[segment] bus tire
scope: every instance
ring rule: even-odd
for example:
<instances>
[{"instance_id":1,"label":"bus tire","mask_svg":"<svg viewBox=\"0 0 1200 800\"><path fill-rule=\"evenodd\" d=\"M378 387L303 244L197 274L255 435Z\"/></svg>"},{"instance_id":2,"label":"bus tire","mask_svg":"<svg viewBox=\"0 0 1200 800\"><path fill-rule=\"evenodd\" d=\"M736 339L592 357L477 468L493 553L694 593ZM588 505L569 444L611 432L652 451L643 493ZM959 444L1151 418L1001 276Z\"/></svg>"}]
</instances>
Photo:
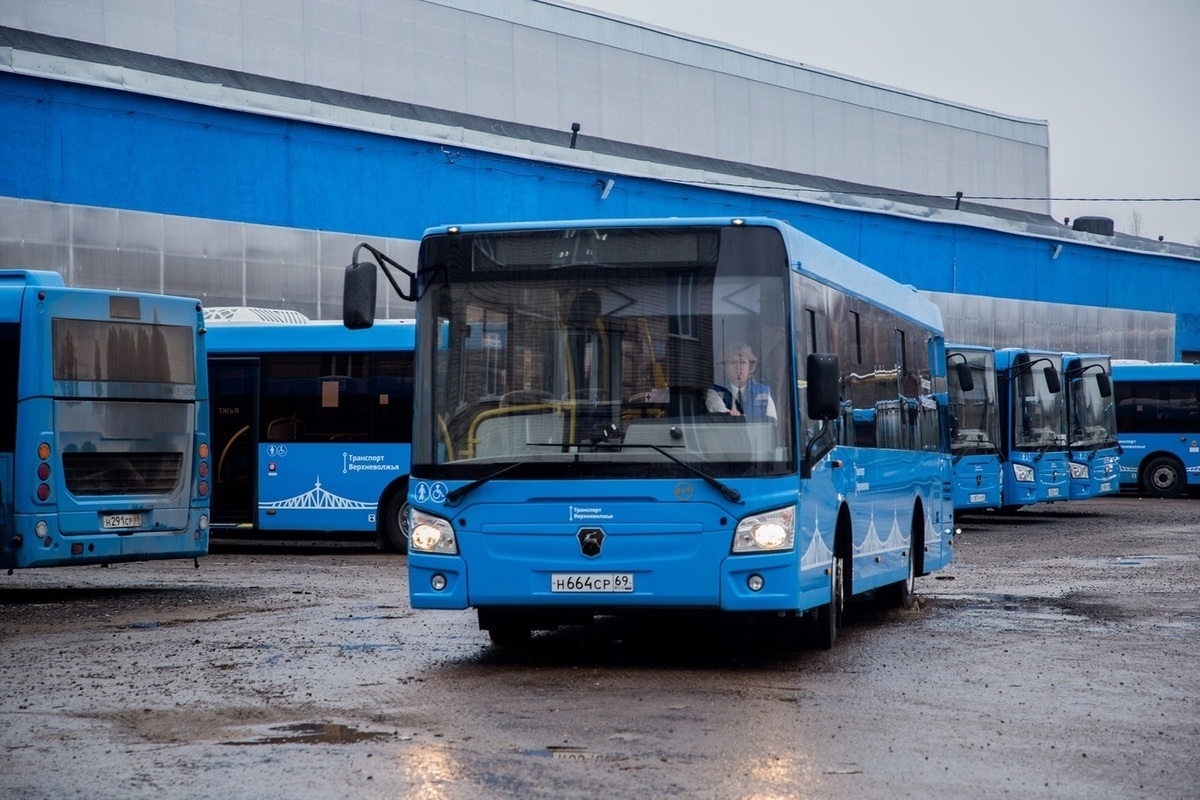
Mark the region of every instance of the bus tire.
<instances>
[{"instance_id":1,"label":"bus tire","mask_svg":"<svg viewBox=\"0 0 1200 800\"><path fill-rule=\"evenodd\" d=\"M393 552L408 553L408 540L409 526L408 522L407 483L403 483L389 494L384 506L385 512L383 523L383 535L381 543L384 549Z\"/></svg>"},{"instance_id":2,"label":"bus tire","mask_svg":"<svg viewBox=\"0 0 1200 800\"><path fill-rule=\"evenodd\" d=\"M532 635L532 629L523 616L515 612L493 611L485 614L481 611L479 615L481 627L485 627L492 643L498 647L519 647L529 643Z\"/></svg>"},{"instance_id":3,"label":"bus tire","mask_svg":"<svg viewBox=\"0 0 1200 800\"><path fill-rule=\"evenodd\" d=\"M815 649L826 650L832 649L836 641L844 603L844 595L842 569L842 558L835 556L829 568L831 599L830 603L817 608L812 612L810 622L810 641Z\"/></svg>"},{"instance_id":4,"label":"bus tire","mask_svg":"<svg viewBox=\"0 0 1200 800\"><path fill-rule=\"evenodd\" d=\"M1141 482L1144 490L1147 494L1162 498L1176 498L1182 493L1184 485L1182 465L1175 459L1168 456L1160 456L1151 460L1142 470Z\"/></svg>"}]
</instances>

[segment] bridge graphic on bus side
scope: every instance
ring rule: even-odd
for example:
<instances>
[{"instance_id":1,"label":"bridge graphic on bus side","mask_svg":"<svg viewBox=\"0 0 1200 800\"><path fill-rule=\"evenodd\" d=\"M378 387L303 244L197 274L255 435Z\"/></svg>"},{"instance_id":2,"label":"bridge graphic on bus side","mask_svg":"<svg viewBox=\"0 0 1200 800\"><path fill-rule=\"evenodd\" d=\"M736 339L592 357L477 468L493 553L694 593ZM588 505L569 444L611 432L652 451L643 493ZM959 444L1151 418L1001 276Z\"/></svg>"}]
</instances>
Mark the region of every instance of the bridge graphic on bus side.
<instances>
[{"instance_id":1,"label":"bridge graphic on bus side","mask_svg":"<svg viewBox=\"0 0 1200 800\"><path fill-rule=\"evenodd\" d=\"M855 553L859 555L869 555L889 551L901 549L908 545L908 540L903 533L899 525L897 517L894 513L893 522L888 537L885 541L880 537L873 517L866 536L861 546L855 548Z\"/></svg>"},{"instance_id":2,"label":"bridge graphic on bus side","mask_svg":"<svg viewBox=\"0 0 1200 800\"><path fill-rule=\"evenodd\" d=\"M325 510L346 510L375 509L379 504L354 500L336 495L323 488L318 474L313 489L296 496L276 501L259 503L260 508L282 509Z\"/></svg>"}]
</instances>

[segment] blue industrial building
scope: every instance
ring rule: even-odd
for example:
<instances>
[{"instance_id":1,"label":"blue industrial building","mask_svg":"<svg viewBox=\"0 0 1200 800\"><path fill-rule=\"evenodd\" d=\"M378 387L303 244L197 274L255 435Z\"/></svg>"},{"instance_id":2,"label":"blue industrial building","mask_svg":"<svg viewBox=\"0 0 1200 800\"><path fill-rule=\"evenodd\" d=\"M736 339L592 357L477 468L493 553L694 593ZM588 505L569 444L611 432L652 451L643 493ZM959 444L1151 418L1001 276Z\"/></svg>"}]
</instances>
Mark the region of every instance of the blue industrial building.
<instances>
[{"instance_id":1,"label":"blue industrial building","mask_svg":"<svg viewBox=\"0 0 1200 800\"><path fill-rule=\"evenodd\" d=\"M930 294L942 305L950 338L981 343L1109 352L1118 357L1200 360L1200 248L1115 235L1101 218L1073 228L1049 217L1047 201L982 202L983 197L1049 198L1049 147L1045 124L962 107L617 20L560 3L447 0L312 2L302 21L272 17L271 6L237 2L148 4L147 18L120 17L100 0L47 4L26 0L0 9L0 147L6 155L0 175L0 263L58 270L71 282L199 296L208 304L289 307L321 319L340 316L341 271L355 242L364 238L410 264L423 229L434 224L587 217L776 216L861 261ZM405 317L404 304L389 297L382 313ZM995 299L1026 302L1019 312L989 304Z\"/></svg>"}]
</instances>

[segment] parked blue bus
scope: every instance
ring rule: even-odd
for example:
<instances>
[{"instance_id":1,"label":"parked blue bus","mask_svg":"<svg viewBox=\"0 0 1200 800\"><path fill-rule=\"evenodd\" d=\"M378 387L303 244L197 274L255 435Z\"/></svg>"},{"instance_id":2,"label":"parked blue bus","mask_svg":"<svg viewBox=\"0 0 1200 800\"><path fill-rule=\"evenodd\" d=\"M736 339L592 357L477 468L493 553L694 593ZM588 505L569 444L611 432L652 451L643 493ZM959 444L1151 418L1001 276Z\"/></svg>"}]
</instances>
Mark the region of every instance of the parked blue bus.
<instances>
[{"instance_id":1,"label":"parked blue bus","mask_svg":"<svg viewBox=\"0 0 1200 800\"><path fill-rule=\"evenodd\" d=\"M947 421L944 338L939 310L921 296L775 219L723 219L560 222L439 227L426 232L407 293L417 305L418 337L409 554L410 600L415 609L477 609L481 628L498 644L524 641L532 630L653 609L687 609L763 615L804 641L833 646L845 598L870 592L887 605L911 605L915 579L951 561L954 531ZM346 275L345 323L353 328L372 324L378 263L390 277L400 266L371 249L375 262L358 260L361 244ZM471 345L476 331L504 331L487 355ZM747 387L740 413L731 386Z\"/></svg>"},{"instance_id":2,"label":"parked blue bus","mask_svg":"<svg viewBox=\"0 0 1200 800\"><path fill-rule=\"evenodd\" d=\"M1063 366L1070 480L1069 495L1070 500L1084 500L1093 497L1119 493L1120 488L1120 469L1121 451L1117 439L1116 415L1111 376L1111 359L1108 355L1064 353Z\"/></svg>"},{"instance_id":3,"label":"parked blue bus","mask_svg":"<svg viewBox=\"0 0 1200 800\"><path fill-rule=\"evenodd\" d=\"M1070 470L1068 466L1065 401L1060 378L1062 362L1062 353L1018 348L1003 348L995 351L1001 418L1001 453L1004 471L1002 508L1009 510L1036 503L1068 501Z\"/></svg>"},{"instance_id":4,"label":"parked blue bus","mask_svg":"<svg viewBox=\"0 0 1200 800\"><path fill-rule=\"evenodd\" d=\"M953 458L954 504L956 511L974 511L1000 508L1003 503L1003 472L1000 451L1000 410L998 400L994 349L986 346L947 344L947 374L949 390L950 425L950 445Z\"/></svg>"},{"instance_id":5,"label":"parked blue bus","mask_svg":"<svg viewBox=\"0 0 1200 800\"><path fill-rule=\"evenodd\" d=\"M214 535L249 535L277 538L374 538L381 548L405 552L413 390L413 320L380 322L372 331L349 331L339 322L313 322L294 312L266 309L220 309L208 309L208 361L212 400L214 467L212 518Z\"/></svg>"},{"instance_id":6,"label":"parked blue bus","mask_svg":"<svg viewBox=\"0 0 1200 800\"><path fill-rule=\"evenodd\" d=\"M58 272L0 269L0 374L5 376L0 393L0 567L8 569L198 557L207 553L209 536L209 417L200 303L194 299L66 286Z\"/></svg>"},{"instance_id":7,"label":"parked blue bus","mask_svg":"<svg viewBox=\"0 0 1200 800\"><path fill-rule=\"evenodd\" d=\"M1112 367L1118 439L1122 449L1120 478L1122 485L1157 497L1172 498L1200 485L1200 364L1115 362Z\"/></svg>"}]
</instances>

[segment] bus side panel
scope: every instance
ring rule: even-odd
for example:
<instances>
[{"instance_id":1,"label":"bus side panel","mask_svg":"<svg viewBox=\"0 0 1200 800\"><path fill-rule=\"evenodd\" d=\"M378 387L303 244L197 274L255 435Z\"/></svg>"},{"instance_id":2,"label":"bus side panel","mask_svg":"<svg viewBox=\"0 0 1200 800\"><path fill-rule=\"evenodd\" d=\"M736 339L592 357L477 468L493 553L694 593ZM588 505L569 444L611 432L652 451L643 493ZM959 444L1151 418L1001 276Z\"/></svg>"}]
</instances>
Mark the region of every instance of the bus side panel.
<instances>
[{"instance_id":1,"label":"bus side panel","mask_svg":"<svg viewBox=\"0 0 1200 800\"><path fill-rule=\"evenodd\" d=\"M948 525L948 512L943 510L942 483L937 477L945 471L946 457L942 454L917 451L854 448L840 451L849 482L845 494L851 513L853 530L852 590L856 594L905 579L908 559L913 546L912 533L914 502L919 499L922 507L923 527L926 537ZM939 553L931 553L933 562L943 561ZM940 539L927 545L940 545Z\"/></svg>"},{"instance_id":2,"label":"bus side panel","mask_svg":"<svg viewBox=\"0 0 1200 800\"><path fill-rule=\"evenodd\" d=\"M1123 449L1120 459L1120 481L1122 485L1140 489L1139 472L1143 463L1149 459L1160 455L1173 457L1182 461L1186 476L1186 481L1189 486L1200 486L1200 435L1193 434L1139 433L1135 436L1125 433L1119 442Z\"/></svg>"},{"instance_id":3,"label":"bus side panel","mask_svg":"<svg viewBox=\"0 0 1200 800\"><path fill-rule=\"evenodd\" d=\"M258 444L258 528L267 531L327 531L376 532L378 508L383 491L393 480L408 473L411 447L407 444L360 444L341 442L312 443L296 442L269 442Z\"/></svg>"}]
</instances>

